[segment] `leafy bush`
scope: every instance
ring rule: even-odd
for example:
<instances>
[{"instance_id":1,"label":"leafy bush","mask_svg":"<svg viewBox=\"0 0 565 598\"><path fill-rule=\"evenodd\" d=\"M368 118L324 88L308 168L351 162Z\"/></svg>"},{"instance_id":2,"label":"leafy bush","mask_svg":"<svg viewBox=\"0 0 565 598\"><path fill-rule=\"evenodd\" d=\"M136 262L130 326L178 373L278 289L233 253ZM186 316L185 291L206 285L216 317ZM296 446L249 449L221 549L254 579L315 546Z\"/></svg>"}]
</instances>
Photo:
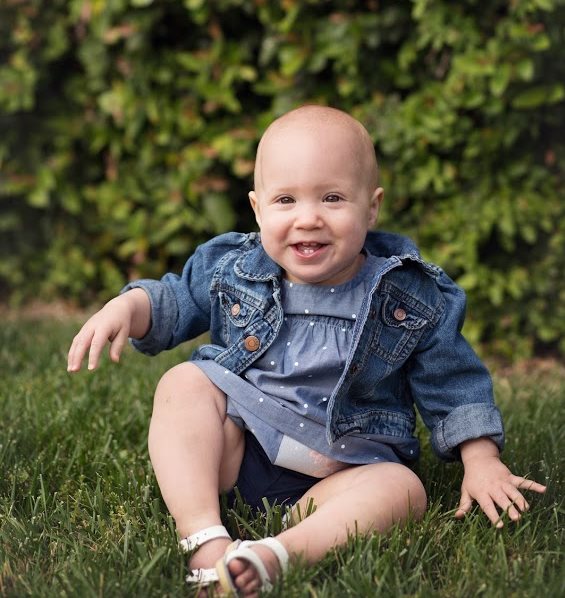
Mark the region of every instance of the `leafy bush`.
<instances>
[{"instance_id":1,"label":"leafy bush","mask_svg":"<svg viewBox=\"0 0 565 598\"><path fill-rule=\"evenodd\" d=\"M441 265L469 292L471 319L466 331L474 342L487 341L497 353L516 357L556 347L565 354L565 309L563 205L565 85L564 0L463 1L289 0L5 0L0 8L0 282L12 302L63 297L82 302L102 300L115 293L127 278L159 275L167 269L180 267L189 251L209 236L234 228L245 230L253 226L246 195L251 183L254 151L262 130L275 117L301 103L325 103L347 110L367 125L379 153L387 201L380 226L414 236L426 257Z\"/></svg>"}]
</instances>

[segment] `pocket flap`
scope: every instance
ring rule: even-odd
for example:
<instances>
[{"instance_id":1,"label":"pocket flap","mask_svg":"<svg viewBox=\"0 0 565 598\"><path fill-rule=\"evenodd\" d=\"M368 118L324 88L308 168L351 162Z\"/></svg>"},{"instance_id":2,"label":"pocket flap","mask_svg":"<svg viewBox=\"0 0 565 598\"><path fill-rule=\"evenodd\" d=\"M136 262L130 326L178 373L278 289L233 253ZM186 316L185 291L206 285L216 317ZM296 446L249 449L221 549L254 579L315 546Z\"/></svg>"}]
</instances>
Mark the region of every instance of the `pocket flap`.
<instances>
[{"instance_id":1,"label":"pocket flap","mask_svg":"<svg viewBox=\"0 0 565 598\"><path fill-rule=\"evenodd\" d=\"M238 327L245 327L250 321L254 313L257 311L256 308L246 303L236 296L225 292L220 291L218 295L222 309L231 322Z\"/></svg>"},{"instance_id":2,"label":"pocket flap","mask_svg":"<svg viewBox=\"0 0 565 598\"><path fill-rule=\"evenodd\" d=\"M426 325L428 320L424 317L413 307L407 303L391 296L387 295L383 303L382 310L382 314L383 322L388 326L413 330L419 329Z\"/></svg>"}]
</instances>

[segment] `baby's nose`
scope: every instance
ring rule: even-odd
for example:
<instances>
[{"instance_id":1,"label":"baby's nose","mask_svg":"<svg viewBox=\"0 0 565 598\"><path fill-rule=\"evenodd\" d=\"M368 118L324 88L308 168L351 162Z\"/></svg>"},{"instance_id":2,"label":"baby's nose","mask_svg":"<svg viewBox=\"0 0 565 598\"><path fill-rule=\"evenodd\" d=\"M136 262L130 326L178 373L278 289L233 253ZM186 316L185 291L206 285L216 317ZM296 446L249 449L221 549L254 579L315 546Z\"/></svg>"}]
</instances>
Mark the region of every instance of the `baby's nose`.
<instances>
[{"instance_id":1,"label":"baby's nose","mask_svg":"<svg viewBox=\"0 0 565 598\"><path fill-rule=\"evenodd\" d=\"M300 208L296 216L295 225L300 228L315 228L321 226L321 216L319 210L316 206L306 205Z\"/></svg>"}]
</instances>

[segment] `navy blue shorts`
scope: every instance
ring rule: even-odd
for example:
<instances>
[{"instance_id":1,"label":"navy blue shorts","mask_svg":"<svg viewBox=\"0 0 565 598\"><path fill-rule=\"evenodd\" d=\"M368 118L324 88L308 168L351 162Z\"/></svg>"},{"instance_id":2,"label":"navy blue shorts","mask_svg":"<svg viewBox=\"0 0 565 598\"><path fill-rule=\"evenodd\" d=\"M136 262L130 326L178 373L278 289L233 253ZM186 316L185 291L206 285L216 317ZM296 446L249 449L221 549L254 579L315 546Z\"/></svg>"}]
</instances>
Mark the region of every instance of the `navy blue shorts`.
<instances>
[{"instance_id":1,"label":"navy blue shorts","mask_svg":"<svg viewBox=\"0 0 565 598\"><path fill-rule=\"evenodd\" d=\"M266 498L272 507L273 504L291 506L299 500L311 487L321 480L320 479L272 464L258 441L252 433L246 430L245 435L245 450L236 485L238 490L245 502L255 510L266 511L262 499ZM235 493L232 489L227 496L228 506L232 507L235 500Z\"/></svg>"}]
</instances>

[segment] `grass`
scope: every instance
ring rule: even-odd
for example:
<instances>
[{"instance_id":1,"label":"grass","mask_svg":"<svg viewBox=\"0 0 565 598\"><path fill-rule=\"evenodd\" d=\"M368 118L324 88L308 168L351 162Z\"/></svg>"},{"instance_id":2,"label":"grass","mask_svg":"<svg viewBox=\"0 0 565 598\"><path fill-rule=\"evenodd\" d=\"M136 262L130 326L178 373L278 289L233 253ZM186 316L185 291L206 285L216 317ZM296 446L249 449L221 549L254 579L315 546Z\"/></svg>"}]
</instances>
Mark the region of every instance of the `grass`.
<instances>
[{"instance_id":1,"label":"grass","mask_svg":"<svg viewBox=\"0 0 565 598\"><path fill-rule=\"evenodd\" d=\"M3 322L0 332L0 416L0 596L97 596L191 596L182 582L187 564L177 548L174 525L162 501L147 457L146 436L154 388L163 371L187 356L187 347L150 359L128 350L119 366L105 362L99 371L71 376L65 371L66 349L78 325L42 319L38 321ZM461 476L460 464L441 465L425 445L419 471L430 497L430 508L423 520L393 531L388 537L352 537L347 546L329 554L316 568L295 566L273 592L273 597L355 597L564 596L562 500L565 373L559 366L545 371L519 371L495 377L500 406L505 416L508 438L505 460L514 471L550 484L544 497L531 496L532 508L519 524L509 524L495 531L478 511L459 523L453 519ZM255 516L243 507L224 513L230 531L249 537L274 533L280 528L281 514L277 506L266 516Z\"/></svg>"}]
</instances>

